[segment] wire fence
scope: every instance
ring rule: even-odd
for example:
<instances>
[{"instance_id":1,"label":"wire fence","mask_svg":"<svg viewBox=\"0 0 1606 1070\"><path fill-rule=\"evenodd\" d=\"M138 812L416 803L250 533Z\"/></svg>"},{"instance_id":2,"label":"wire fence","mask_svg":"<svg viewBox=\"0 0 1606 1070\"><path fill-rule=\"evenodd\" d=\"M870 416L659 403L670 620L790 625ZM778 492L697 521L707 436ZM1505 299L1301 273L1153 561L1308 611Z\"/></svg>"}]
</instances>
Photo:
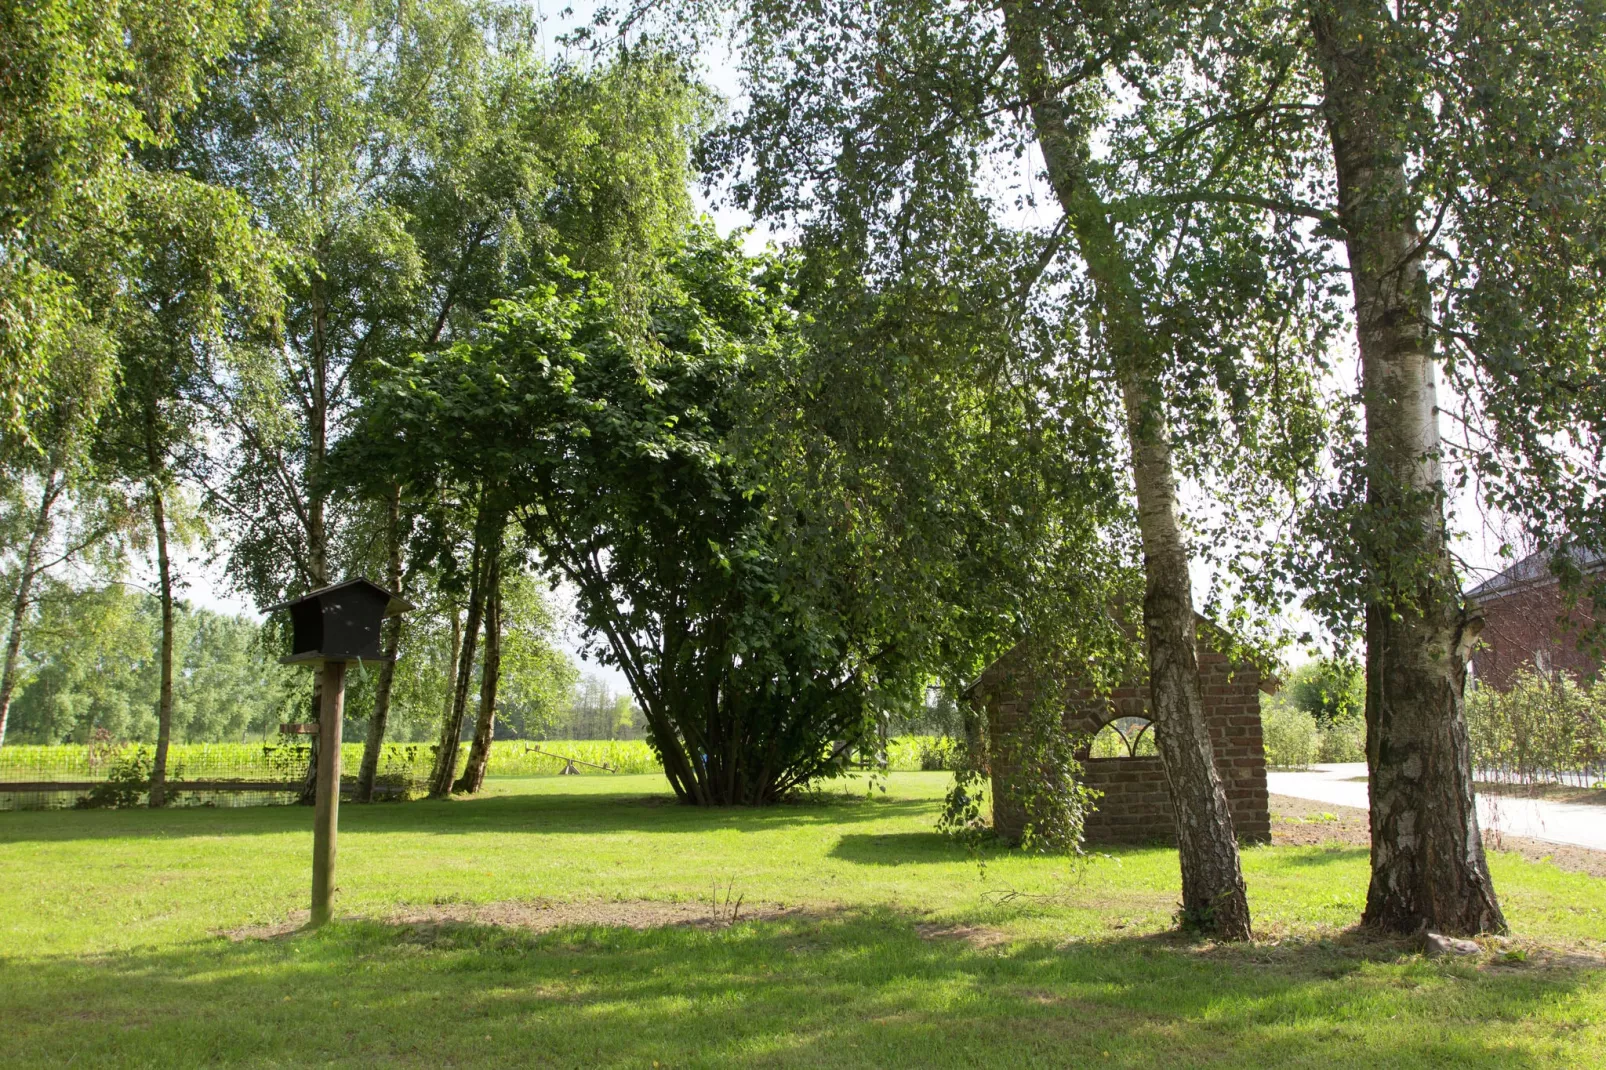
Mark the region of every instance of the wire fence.
<instances>
[{"instance_id":1,"label":"wire fence","mask_svg":"<svg viewBox=\"0 0 1606 1070\"><path fill-rule=\"evenodd\" d=\"M150 745L113 744L102 741L87 745L13 746L0 747L0 810L137 805L148 791L153 749ZM166 778L168 805L221 807L290 804L301 799L312 746L304 736L264 743L177 744L170 746ZM661 767L644 741L564 741L554 744L507 739L493 743L488 773L493 776L603 775L655 772ZM425 794L435 758L435 744L387 744L382 748L375 781L376 798L409 799ZM365 744L353 741L342 745L342 790L348 797L353 794ZM468 744L459 746L458 767L465 761Z\"/></svg>"},{"instance_id":2,"label":"wire fence","mask_svg":"<svg viewBox=\"0 0 1606 1070\"><path fill-rule=\"evenodd\" d=\"M1538 768L1531 764L1479 765L1475 771L1475 779L1480 782L1506 786L1539 789L1549 786L1599 791L1606 790L1606 762L1577 764L1570 768L1550 769Z\"/></svg>"},{"instance_id":3,"label":"wire fence","mask_svg":"<svg viewBox=\"0 0 1606 1070\"><path fill-rule=\"evenodd\" d=\"M147 795L155 749L147 744L114 744L98 741L86 745L0 747L0 810L138 805ZM166 782L167 805L226 807L290 804L301 798L311 751L311 742L300 736L258 744L177 744L169 748ZM417 744L394 744L383 747L375 781L376 798L406 798L423 792L434 748ZM342 788L347 793L354 792L363 746L358 743L342 746Z\"/></svg>"}]
</instances>

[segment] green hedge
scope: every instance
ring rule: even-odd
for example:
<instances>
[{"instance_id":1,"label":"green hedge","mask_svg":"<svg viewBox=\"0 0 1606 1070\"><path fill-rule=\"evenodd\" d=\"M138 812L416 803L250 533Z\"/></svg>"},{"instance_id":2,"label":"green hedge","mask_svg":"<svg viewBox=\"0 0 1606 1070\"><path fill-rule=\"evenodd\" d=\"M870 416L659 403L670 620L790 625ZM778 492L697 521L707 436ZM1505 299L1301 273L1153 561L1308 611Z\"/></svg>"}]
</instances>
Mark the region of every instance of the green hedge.
<instances>
[{"instance_id":1,"label":"green hedge","mask_svg":"<svg viewBox=\"0 0 1606 1070\"><path fill-rule=\"evenodd\" d=\"M1581 684L1565 673L1552 677L1522 671L1504 693L1480 687L1468 696L1467 717L1474 763L1478 771L1525 783L1550 780L1560 776L1586 779L1606 777L1606 683Z\"/></svg>"},{"instance_id":2,"label":"green hedge","mask_svg":"<svg viewBox=\"0 0 1606 1070\"><path fill-rule=\"evenodd\" d=\"M1285 702L1273 701L1265 704L1262 711L1262 727L1267 764L1272 768L1285 769L1306 768L1319 758L1321 737L1314 716Z\"/></svg>"}]
</instances>

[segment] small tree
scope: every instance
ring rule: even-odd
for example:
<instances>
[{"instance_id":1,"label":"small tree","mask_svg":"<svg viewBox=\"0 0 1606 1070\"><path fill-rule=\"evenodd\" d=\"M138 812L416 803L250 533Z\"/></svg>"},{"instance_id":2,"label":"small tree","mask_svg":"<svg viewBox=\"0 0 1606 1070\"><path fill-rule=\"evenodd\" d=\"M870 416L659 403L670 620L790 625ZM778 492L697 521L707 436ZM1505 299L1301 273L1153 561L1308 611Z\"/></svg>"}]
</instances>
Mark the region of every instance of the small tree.
<instances>
[{"instance_id":1,"label":"small tree","mask_svg":"<svg viewBox=\"0 0 1606 1070\"><path fill-rule=\"evenodd\" d=\"M701 805L760 804L841 769L842 757L875 738L869 695L876 682L897 678L897 650L884 637L855 634L845 625L856 594L844 540L822 529L804 554L777 554L780 502L766 485L764 470L738 448L752 377L773 352L798 345L784 274L775 263L749 259L707 230L696 230L664 261L641 316L602 281L555 267L551 281L496 309L486 341L404 361L378 387L370 426L394 429L397 468L422 483L448 472L504 499L545 563L575 586L586 631L603 658L623 669L646 721L650 741L679 797Z\"/></svg>"},{"instance_id":2,"label":"small tree","mask_svg":"<svg viewBox=\"0 0 1606 1070\"><path fill-rule=\"evenodd\" d=\"M1285 691L1289 702L1296 708L1312 716L1320 726L1361 718L1364 713L1365 691L1364 678L1358 667L1338 660L1325 659L1304 664L1291 673Z\"/></svg>"}]
</instances>

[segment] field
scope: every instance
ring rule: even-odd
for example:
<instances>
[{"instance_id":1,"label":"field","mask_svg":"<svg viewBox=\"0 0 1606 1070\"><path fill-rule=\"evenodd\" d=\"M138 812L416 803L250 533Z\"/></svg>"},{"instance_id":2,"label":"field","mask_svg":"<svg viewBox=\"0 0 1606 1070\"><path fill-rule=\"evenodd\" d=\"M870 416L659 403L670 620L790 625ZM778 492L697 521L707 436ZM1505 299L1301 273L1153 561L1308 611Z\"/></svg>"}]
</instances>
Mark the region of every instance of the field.
<instances>
[{"instance_id":1,"label":"field","mask_svg":"<svg viewBox=\"0 0 1606 1070\"><path fill-rule=\"evenodd\" d=\"M556 775L567 766L580 775L657 774L660 767L646 742L605 740L551 741L504 740L493 742L489 775L500 777ZM300 739L276 739L270 742L173 744L169 752L169 780L298 782L307 766L307 743ZM83 782L103 779L120 763L140 754L148 758L151 748L124 744L115 750L97 752L83 745L14 745L0 748L0 789L7 782ZM413 795L423 793L433 760L434 746L420 743L385 743L378 768L380 780L401 786ZM887 747L888 769L903 771L920 770L923 754L946 742L930 736L893 738ZM58 792L13 799L0 791L0 809L72 805L74 793ZM359 741L342 744L344 782L353 785L365 746ZM178 796L173 804L227 804L229 797L211 791L191 798ZM268 801L289 802L292 796L268 798L258 793L240 801L252 804ZM459 769L469 747L460 745Z\"/></svg>"},{"instance_id":2,"label":"field","mask_svg":"<svg viewBox=\"0 0 1606 1070\"><path fill-rule=\"evenodd\" d=\"M755 811L700 811L673 804L661 776L498 778L476 799L342 808L339 921L314 935L295 931L307 898L310 813L302 808L0 813L0 1065L33 1066L932 1066L1577 1067L1606 1065L1606 881L1501 853L1490 862L1518 939L1468 961L1426 961L1411 946L1352 933L1367 883L1365 851L1340 845L1248 849L1244 860L1260 939L1243 948L1195 944L1168 933L1178 885L1174 851L1132 848L1072 861L996 852L979 861L931 831L945 775L899 772L873 793L861 782L802 803Z\"/></svg>"},{"instance_id":3,"label":"field","mask_svg":"<svg viewBox=\"0 0 1606 1070\"><path fill-rule=\"evenodd\" d=\"M168 754L171 779L251 779L296 778L305 767L305 744L275 741L268 743L219 743L173 744ZM492 743L491 768L496 776L530 776L555 774L565 766L555 754L598 765L606 763L621 773L656 772L658 767L645 741L545 741L505 740ZM83 745L16 745L0 748L0 780L81 780L103 775L107 764ZM380 770L425 776L433 759L433 745L418 743L390 743L383 746ZM341 747L343 770L354 775L362 757L364 743L347 741ZM116 754L127 755L133 748L126 743ZM600 770L577 766L579 772L594 773ZM469 746L462 744L459 750L465 755Z\"/></svg>"}]
</instances>

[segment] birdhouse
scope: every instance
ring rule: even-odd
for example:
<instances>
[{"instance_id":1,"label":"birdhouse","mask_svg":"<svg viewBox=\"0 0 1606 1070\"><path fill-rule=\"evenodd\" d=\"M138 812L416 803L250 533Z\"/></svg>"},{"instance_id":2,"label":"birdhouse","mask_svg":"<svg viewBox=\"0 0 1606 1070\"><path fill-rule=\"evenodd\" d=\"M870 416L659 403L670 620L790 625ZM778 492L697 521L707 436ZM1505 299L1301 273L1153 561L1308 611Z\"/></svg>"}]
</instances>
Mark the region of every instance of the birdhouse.
<instances>
[{"instance_id":1,"label":"birdhouse","mask_svg":"<svg viewBox=\"0 0 1606 1070\"><path fill-rule=\"evenodd\" d=\"M288 609L291 615L292 631L292 654L280 660L285 664L330 661L386 661L381 644L381 625L384 619L414 608L397 595L363 578L356 578L313 591L299 598L270 607L268 612Z\"/></svg>"}]
</instances>

